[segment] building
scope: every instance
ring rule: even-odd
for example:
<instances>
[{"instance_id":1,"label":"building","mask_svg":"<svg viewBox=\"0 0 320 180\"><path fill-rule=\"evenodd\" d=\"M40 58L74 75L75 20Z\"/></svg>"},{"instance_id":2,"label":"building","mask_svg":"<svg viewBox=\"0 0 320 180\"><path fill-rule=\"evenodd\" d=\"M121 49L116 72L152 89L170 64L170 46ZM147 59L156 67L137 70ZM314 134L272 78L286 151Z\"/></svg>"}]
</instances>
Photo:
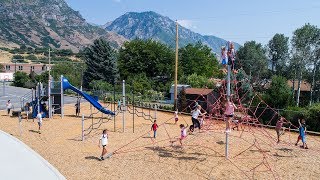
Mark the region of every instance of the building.
<instances>
[{"instance_id":1,"label":"building","mask_svg":"<svg viewBox=\"0 0 320 180\"><path fill-rule=\"evenodd\" d=\"M202 106L202 108L206 110L208 113L212 113L212 108L217 100L219 96L219 93L214 91L214 89L198 88L189 88L185 90L186 94L187 104L187 106L194 107L196 101L198 104Z\"/></svg>"},{"instance_id":2,"label":"building","mask_svg":"<svg viewBox=\"0 0 320 180\"><path fill-rule=\"evenodd\" d=\"M28 74L33 71L37 74L40 74L48 70L49 68L48 64L44 64L22 63L0 63L2 64L4 69L3 69L5 73L14 73L18 71L20 71L24 72Z\"/></svg>"},{"instance_id":3,"label":"building","mask_svg":"<svg viewBox=\"0 0 320 180\"><path fill-rule=\"evenodd\" d=\"M192 87L190 85L178 84L177 87L177 95L179 95L179 94L182 89L182 88L187 89ZM170 98L169 103L173 103L172 104L174 103L174 98L175 100L174 95L174 87L176 86L172 85L169 92L170 94Z\"/></svg>"}]
</instances>

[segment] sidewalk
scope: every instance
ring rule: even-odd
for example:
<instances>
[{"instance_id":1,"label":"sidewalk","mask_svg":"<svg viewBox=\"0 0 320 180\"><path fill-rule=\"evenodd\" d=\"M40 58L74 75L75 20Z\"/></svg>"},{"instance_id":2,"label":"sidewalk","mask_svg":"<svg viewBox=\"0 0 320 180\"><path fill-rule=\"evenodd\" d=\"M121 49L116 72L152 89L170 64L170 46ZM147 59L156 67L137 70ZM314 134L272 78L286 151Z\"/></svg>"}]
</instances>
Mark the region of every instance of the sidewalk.
<instances>
[{"instance_id":1,"label":"sidewalk","mask_svg":"<svg viewBox=\"0 0 320 180\"><path fill-rule=\"evenodd\" d=\"M44 180L42 179L51 180L55 180L66 179L63 175L44 159L38 154L22 142L16 138L0 130L0 142L1 146L0 155L0 173L1 179L8 179L6 180L15 179L21 179Z\"/></svg>"}]
</instances>

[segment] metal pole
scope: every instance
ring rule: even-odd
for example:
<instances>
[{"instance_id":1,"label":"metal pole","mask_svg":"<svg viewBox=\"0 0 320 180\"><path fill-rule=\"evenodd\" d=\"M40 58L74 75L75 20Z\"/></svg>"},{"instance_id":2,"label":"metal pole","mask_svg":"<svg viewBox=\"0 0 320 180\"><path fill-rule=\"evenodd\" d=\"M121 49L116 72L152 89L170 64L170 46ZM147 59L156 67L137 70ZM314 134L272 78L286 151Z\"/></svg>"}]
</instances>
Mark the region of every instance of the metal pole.
<instances>
[{"instance_id":1,"label":"metal pole","mask_svg":"<svg viewBox=\"0 0 320 180\"><path fill-rule=\"evenodd\" d=\"M175 78L174 93L174 98L175 108L177 108L177 86L178 82L177 78L178 74L178 23L176 20L176 46L175 61Z\"/></svg>"},{"instance_id":2,"label":"metal pole","mask_svg":"<svg viewBox=\"0 0 320 180\"><path fill-rule=\"evenodd\" d=\"M115 81L114 83L113 86L114 84L113 91L114 91L113 94L113 99L114 113L116 111L115 100ZM113 116L114 122L114 132L116 132L116 124L115 119L116 121L115 117L116 115Z\"/></svg>"},{"instance_id":3,"label":"metal pole","mask_svg":"<svg viewBox=\"0 0 320 180\"><path fill-rule=\"evenodd\" d=\"M157 104L155 104L155 111L154 116L155 114L155 120L157 120Z\"/></svg>"},{"instance_id":4,"label":"metal pole","mask_svg":"<svg viewBox=\"0 0 320 180\"><path fill-rule=\"evenodd\" d=\"M40 113L40 98L41 94L40 90L41 92L40 83L38 83L37 90L36 94L37 92L37 106L38 104L37 109L38 113Z\"/></svg>"},{"instance_id":5,"label":"metal pole","mask_svg":"<svg viewBox=\"0 0 320 180\"><path fill-rule=\"evenodd\" d=\"M92 108L92 104L90 104L90 111L92 122L92 127L91 125L93 131L93 117Z\"/></svg>"},{"instance_id":6,"label":"metal pole","mask_svg":"<svg viewBox=\"0 0 320 180\"><path fill-rule=\"evenodd\" d=\"M63 111L64 105L64 98L63 83L63 75L61 75L61 80L60 78L61 84L61 108L60 106L61 110L61 118L65 117L64 116L64 109Z\"/></svg>"},{"instance_id":7,"label":"metal pole","mask_svg":"<svg viewBox=\"0 0 320 180\"><path fill-rule=\"evenodd\" d=\"M230 101L230 80L231 68L229 64L227 67L228 68L227 81L227 101ZM226 131L226 135L225 150L225 158L228 159L228 140L229 132ZM229 120L227 120L226 123L228 123L227 121ZM230 127L230 124L229 125Z\"/></svg>"},{"instance_id":8,"label":"metal pole","mask_svg":"<svg viewBox=\"0 0 320 180\"><path fill-rule=\"evenodd\" d=\"M134 91L134 84L132 84L132 88L133 98L133 105L132 103L133 109L133 114L132 112L133 116L133 134L134 132L134 123L135 109L135 104Z\"/></svg>"},{"instance_id":9,"label":"metal pole","mask_svg":"<svg viewBox=\"0 0 320 180\"><path fill-rule=\"evenodd\" d=\"M3 96L5 96L5 80L3 80Z\"/></svg>"},{"instance_id":10,"label":"metal pole","mask_svg":"<svg viewBox=\"0 0 320 180\"><path fill-rule=\"evenodd\" d=\"M82 141L84 141L84 114L82 114Z\"/></svg>"},{"instance_id":11,"label":"metal pole","mask_svg":"<svg viewBox=\"0 0 320 180\"><path fill-rule=\"evenodd\" d=\"M49 116L50 120L52 117L52 108L51 93L51 52L49 47L49 68L48 75L49 73L48 86L48 101L49 107L48 106Z\"/></svg>"},{"instance_id":12,"label":"metal pole","mask_svg":"<svg viewBox=\"0 0 320 180\"><path fill-rule=\"evenodd\" d=\"M123 132L125 132L125 113L126 109L125 94L125 80L123 80L123 93L122 91L123 95L123 105L124 109L122 110L123 114L122 118L123 122Z\"/></svg>"}]
</instances>

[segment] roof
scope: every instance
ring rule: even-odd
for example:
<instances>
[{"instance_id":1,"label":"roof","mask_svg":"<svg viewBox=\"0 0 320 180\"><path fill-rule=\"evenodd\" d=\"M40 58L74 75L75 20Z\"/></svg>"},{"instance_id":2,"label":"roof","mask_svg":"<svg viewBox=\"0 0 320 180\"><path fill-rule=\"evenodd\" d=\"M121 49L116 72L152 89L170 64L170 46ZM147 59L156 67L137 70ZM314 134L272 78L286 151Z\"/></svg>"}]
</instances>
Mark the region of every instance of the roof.
<instances>
[{"instance_id":1,"label":"roof","mask_svg":"<svg viewBox=\"0 0 320 180\"><path fill-rule=\"evenodd\" d=\"M201 95L207 95L213 92L214 90L214 89L198 88L189 88L185 90L186 94L190 94Z\"/></svg>"},{"instance_id":2,"label":"roof","mask_svg":"<svg viewBox=\"0 0 320 180\"><path fill-rule=\"evenodd\" d=\"M0 156L1 178L6 179L65 179L65 177L56 169L38 154L29 147L16 138L0 130L0 137L1 151Z\"/></svg>"},{"instance_id":3,"label":"roof","mask_svg":"<svg viewBox=\"0 0 320 180\"><path fill-rule=\"evenodd\" d=\"M177 84L177 88L178 94L181 90L183 86L185 89L190 88L192 87L189 85L181 84ZM174 92L174 85L172 85L170 89L170 92L168 93L173 94Z\"/></svg>"},{"instance_id":4,"label":"roof","mask_svg":"<svg viewBox=\"0 0 320 180\"><path fill-rule=\"evenodd\" d=\"M300 91L310 91L311 86L310 83L307 82L303 80L302 82L301 80ZM287 83L291 89L293 87L292 80L288 80ZM295 85L294 90L296 90L298 89L298 80L295 80L294 85L294 87Z\"/></svg>"}]
</instances>

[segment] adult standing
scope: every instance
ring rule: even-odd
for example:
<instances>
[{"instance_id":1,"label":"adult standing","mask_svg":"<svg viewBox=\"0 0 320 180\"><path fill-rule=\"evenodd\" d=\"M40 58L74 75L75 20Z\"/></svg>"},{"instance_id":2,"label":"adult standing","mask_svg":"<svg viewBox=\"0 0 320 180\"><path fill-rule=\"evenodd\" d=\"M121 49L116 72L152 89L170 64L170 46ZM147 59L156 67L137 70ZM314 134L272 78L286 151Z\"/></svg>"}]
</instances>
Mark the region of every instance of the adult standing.
<instances>
[{"instance_id":1,"label":"adult standing","mask_svg":"<svg viewBox=\"0 0 320 180\"><path fill-rule=\"evenodd\" d=\"M204 114L205 116L206 112L205 113L201 113L201 109L202 109L201 105L198 105L192 112L192 118L193 128L199 128L199 132L201 128L200 123L198 119L199 115L203 116ZM191 127L190 129L192 131L193 131Z\"/></svg>"}]
</instances>

